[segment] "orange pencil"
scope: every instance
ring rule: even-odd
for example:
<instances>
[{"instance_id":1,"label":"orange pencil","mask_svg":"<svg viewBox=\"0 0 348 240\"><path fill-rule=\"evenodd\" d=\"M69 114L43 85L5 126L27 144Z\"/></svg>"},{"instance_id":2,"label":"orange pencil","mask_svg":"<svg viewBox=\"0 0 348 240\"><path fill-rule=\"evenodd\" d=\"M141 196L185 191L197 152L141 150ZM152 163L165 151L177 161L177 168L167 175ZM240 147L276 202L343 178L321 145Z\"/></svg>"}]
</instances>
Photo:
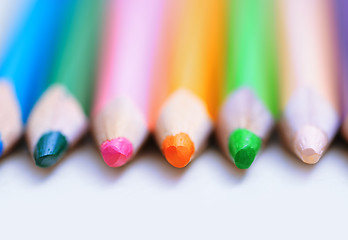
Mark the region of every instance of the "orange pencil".
<instances>
[{"instance_id":1,"label":"orange pencil","mask_svg":"<svg viewBox=\"0 0 348 240\"><path fill-rule=\"evenodd\" d=\"M155 133L156 139L168 162L174 166L180 168L184 167L203 149L212 129L212 117L215 111L212 106L217 105L212 101L217 99L215 95L216 83L220 77L222 62L222 54L225 2L223 1L205 0L180 0L178 1L173 1L169 9L169 24L172 31L172 41L170 47L168 73L169 96L163 105L155 126Z\"/></svg>"}]
</instances>

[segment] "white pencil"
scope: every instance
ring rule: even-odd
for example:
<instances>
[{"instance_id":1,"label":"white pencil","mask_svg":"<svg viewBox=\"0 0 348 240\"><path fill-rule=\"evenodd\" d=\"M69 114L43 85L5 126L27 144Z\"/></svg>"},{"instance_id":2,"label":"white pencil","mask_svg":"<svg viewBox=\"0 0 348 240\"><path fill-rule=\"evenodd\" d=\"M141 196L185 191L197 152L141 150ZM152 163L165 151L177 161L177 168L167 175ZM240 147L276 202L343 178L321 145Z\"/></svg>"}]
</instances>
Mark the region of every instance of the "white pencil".
<instances>
[{"instance_id":1,"label":"white pencil","mask_svg":"<svg viewBox=\"0 0 348 240\"><path fill-rule=\"evenodd\" d=\"M282 107L283 115L281 121L281 128L282 134L289 148L305 163L312 164L317 163L328 147L335 135L339 126L339 111L337 82L335 55L335 42L333 36L333 18L331 5L331 1L327 0L308 0L304 1L300 0L281 0L279 6L280 30L281 34L280 49L282 77L281 86Z\"/></svg>"}]
</instances>

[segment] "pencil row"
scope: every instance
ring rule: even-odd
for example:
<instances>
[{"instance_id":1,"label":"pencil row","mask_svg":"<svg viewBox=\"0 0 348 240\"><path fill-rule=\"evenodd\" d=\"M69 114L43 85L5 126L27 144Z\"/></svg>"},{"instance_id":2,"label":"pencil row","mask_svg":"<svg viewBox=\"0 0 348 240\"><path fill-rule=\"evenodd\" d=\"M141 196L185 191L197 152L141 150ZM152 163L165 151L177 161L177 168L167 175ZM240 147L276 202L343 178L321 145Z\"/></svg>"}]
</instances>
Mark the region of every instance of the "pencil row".
<instances>
[{"instance_id":1,"label":"pencil row","mask_svg":"<svg viewBox=\"0 0 348 240\"><path fill-rule=\"evenodd\" d=\"M52 167L78 142L88 129L89 121L96 142L106 164L111 167L121 167L134 157L149 133L153 133L159 146L168 162L175 167L183 168L204 149L208 138L214 129L222 151L241 169L249 169L277 122L286 146L304 162L310 164L316 163L328 148L342 123L344 136L348 139L348 2L344 0L282 0L278 1L272 0L119 0L115 1L51 0L32 0L23 14L19 14L17 24L12 21L10 38L0 57L0 155L7 154L24 132L32 155L38 167Z\"/></svg>"}]
</instances>

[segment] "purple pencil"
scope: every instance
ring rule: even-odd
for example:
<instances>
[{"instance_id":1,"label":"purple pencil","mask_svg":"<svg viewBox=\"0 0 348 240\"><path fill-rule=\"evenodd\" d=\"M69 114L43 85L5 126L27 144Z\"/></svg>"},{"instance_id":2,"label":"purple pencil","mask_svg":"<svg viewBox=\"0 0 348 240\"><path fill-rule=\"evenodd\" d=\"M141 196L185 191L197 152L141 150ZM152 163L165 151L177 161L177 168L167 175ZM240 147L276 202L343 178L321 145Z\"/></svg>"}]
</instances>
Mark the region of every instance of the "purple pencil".
<instances>
[{"instance_id":1,"label":"purple pencil","mask_svg":"<svg viewBox=\"0 0 348 240\"><path fill-rule=\"evenodd\" d=\"M336 0L335 2L336 12L336 16L338 33L339 51L339 64L341 87L341 106L343 122L342 128L342 132L344 137L348 142L348 0Z\"/></svg>"}]
</instances>

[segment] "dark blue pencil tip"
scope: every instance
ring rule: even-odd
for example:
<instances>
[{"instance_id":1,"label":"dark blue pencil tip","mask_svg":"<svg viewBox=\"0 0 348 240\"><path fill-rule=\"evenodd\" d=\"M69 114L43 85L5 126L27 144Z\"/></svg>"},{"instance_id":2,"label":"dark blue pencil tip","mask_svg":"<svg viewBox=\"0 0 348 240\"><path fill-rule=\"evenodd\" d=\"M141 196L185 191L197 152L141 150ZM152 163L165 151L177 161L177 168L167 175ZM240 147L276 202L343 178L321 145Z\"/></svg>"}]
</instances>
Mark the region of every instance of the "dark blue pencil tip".
<instances>
[{"instance_id":1,"label":"dark blue pencil tip","mask_svg":"<svg viewBox=\"0 0 348 240\"><path fill-rule=\"evenodd\" d=\"M63 156L66 151L68 148L68 142L65 136L61 133L57 131L53 131L55 132L49 132L43 135L39 140L36 146L34 153L34 159L37 166L44 168L50 167L57 163Z\"/></svg>"}]
</instances>

